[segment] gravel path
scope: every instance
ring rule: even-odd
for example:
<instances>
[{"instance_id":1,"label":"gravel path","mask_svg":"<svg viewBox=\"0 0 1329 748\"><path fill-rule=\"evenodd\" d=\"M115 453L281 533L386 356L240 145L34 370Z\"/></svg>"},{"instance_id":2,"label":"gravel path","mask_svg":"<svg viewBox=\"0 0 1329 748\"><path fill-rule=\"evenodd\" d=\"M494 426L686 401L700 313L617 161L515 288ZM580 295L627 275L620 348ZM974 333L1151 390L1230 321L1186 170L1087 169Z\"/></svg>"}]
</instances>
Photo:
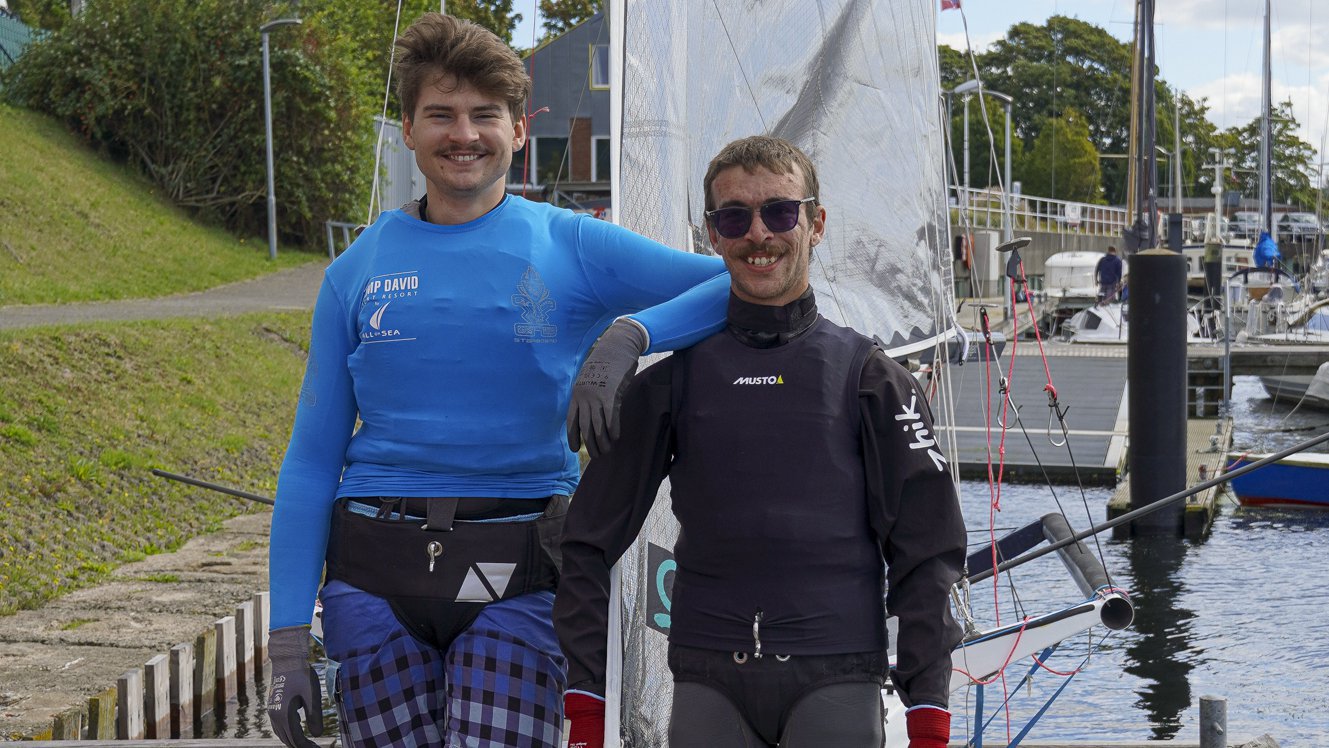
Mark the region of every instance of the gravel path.
<instances>
[{"instance_id":1,"label":"gravel path","mask_svg":"<svg viewBox=\"0 0 1329 748\"><path fill-rule=\"evenodd\" d=\"M312 310L327 262L312 262L298 267L281 270L256 279L228 284L204 291L153 299L140 299L100 302L0 306L0 329L15 329L67 324L79 324L94 321L124 321L189 317L217 317L269 310L276 311Z\"/></svg>"}]
</instances>

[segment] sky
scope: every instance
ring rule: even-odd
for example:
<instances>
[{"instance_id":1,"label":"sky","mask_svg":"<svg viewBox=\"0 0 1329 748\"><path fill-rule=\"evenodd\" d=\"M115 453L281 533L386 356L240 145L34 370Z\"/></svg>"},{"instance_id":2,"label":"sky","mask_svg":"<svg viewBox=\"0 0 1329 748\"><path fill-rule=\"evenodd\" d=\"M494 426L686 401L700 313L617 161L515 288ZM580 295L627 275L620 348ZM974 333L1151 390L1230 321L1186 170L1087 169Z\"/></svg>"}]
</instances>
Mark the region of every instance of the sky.
<instances>
[{"instance_id":1,"label":"sky","mask_svg":"<svg viewBox=\"0 0 1329 748\"><path fill-rule=\"evenodd\" d=\"M1221 129L1243 125L1256 117L1261 105L1261 77L1263 0L1157 0L1155 10L1157 58L1162 78L1195 99L1207 99L1210 120ZM1329 39L1329 3L1324 0L1272 0L1272 91L1275 102L1291 99L1301 138L1323 153L1329 102L1329 53L1313 48L1314 39ZM963 0L963 11L938 11L937 41L965 51L965 20L972 47L977 53L1004 35L1011 25L1021 22L1042 24L1052 15L1071 16L1100 27L1125 42L1132 38L1135 0ZM514 32L514 42L529 47L537 0L515 0L513 8L525 17Z\"/></svg>"}]
</instances>

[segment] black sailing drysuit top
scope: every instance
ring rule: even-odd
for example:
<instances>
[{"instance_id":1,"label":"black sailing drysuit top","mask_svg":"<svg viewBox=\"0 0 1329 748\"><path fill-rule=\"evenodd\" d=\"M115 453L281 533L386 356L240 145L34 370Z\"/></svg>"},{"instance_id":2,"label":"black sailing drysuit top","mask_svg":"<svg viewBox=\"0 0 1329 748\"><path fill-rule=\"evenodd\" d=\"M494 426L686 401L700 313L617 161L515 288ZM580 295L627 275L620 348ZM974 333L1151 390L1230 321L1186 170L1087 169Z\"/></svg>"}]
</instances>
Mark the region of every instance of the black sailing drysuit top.
<instances>
[{"instance_id":1,"label":"black sailing drysuit top","mask_svg":"<svg viewBox=\"0 0 1329 748\"><path fill-rule=\"evenodd\" d=\"M563 573L554 610L555 625L569 665L569 688L604 694L609 567L627 550L644 523L662 480L670 474L674 513L680 522L669 636L674 643L706 649L753 652L753 617L759 613L762 651L772 654L843 654L886 649L882 584L888 582L887 607L900 621L895 678L905 704L947 707L951 650L961 636L949 610L948 591L961 575L965 546L963 522L953 483L936 440L926 399L908 372L858 335L819 316L811 290L784 308L753 305L730 296L727 329L640 372L627 390L622 407L622 434L610 453L589 464L568 514L563 543Z\"/></svg>"}]
</instances>

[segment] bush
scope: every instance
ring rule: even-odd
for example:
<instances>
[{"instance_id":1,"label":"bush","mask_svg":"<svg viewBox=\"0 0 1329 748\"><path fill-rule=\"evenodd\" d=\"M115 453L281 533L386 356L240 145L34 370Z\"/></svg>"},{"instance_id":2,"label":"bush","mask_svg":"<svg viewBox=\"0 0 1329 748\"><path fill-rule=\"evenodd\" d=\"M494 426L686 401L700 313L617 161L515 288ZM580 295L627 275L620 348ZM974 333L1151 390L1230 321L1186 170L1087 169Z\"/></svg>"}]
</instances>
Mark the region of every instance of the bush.
<instances>
[{"instance_id":1,"label":"bush","mask_svg":"<svg viewBox=\"0 0 1329 748\"><path fill-rule=\"evenodd\" d=\"M59 117L96 148L134 165L176 202L243 234L266 234L266 176L260 24L289 13L265 0L99 0L47 39L33 44L6 74L4 95L15 103ZM300 26L278 28L270 33L274 157L279 219L283 241L315 246L322 241L324 220L352 217L367 194L372 163L373 110L364 92L374 88L366 76L378 76L357 62L362 56L347 36L337 35L315 16Z\"/></svg>"}]
</instances>

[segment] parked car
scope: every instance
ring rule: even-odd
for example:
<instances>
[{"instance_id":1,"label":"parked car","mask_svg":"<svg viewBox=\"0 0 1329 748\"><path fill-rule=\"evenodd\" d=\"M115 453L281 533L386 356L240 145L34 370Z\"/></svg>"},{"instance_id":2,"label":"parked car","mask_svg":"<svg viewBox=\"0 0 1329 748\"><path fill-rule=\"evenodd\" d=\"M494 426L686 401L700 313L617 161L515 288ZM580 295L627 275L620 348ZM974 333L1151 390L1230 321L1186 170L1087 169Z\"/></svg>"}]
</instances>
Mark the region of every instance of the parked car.
<instances>
[{"instance_id":1,"label":"parked car","mask_svg":"<svg viewBox=\"0 0 1329 748\"><path fill-rule=\"evenodd\" d=\"M1300 242L1312 242L1318 240L1322 230L1318 220L1313 213L1298 212L1284 214L1277 219L1276 225L1279 240L1288 240Z\"/></svg>"},{"instance_id":2,"label":"parked car","mask_svg":"<svg viewBox=\"0 0 1329 748\"><path fill-rule=\"evenodd\" d=\"M1253 240L1257 239L1261 223L1261 216L1259 212L1253 211L1237 211L1232 217L1230 224L1231 235L1235 238L1248 239Z\"/></svg>"}]
</instances>

